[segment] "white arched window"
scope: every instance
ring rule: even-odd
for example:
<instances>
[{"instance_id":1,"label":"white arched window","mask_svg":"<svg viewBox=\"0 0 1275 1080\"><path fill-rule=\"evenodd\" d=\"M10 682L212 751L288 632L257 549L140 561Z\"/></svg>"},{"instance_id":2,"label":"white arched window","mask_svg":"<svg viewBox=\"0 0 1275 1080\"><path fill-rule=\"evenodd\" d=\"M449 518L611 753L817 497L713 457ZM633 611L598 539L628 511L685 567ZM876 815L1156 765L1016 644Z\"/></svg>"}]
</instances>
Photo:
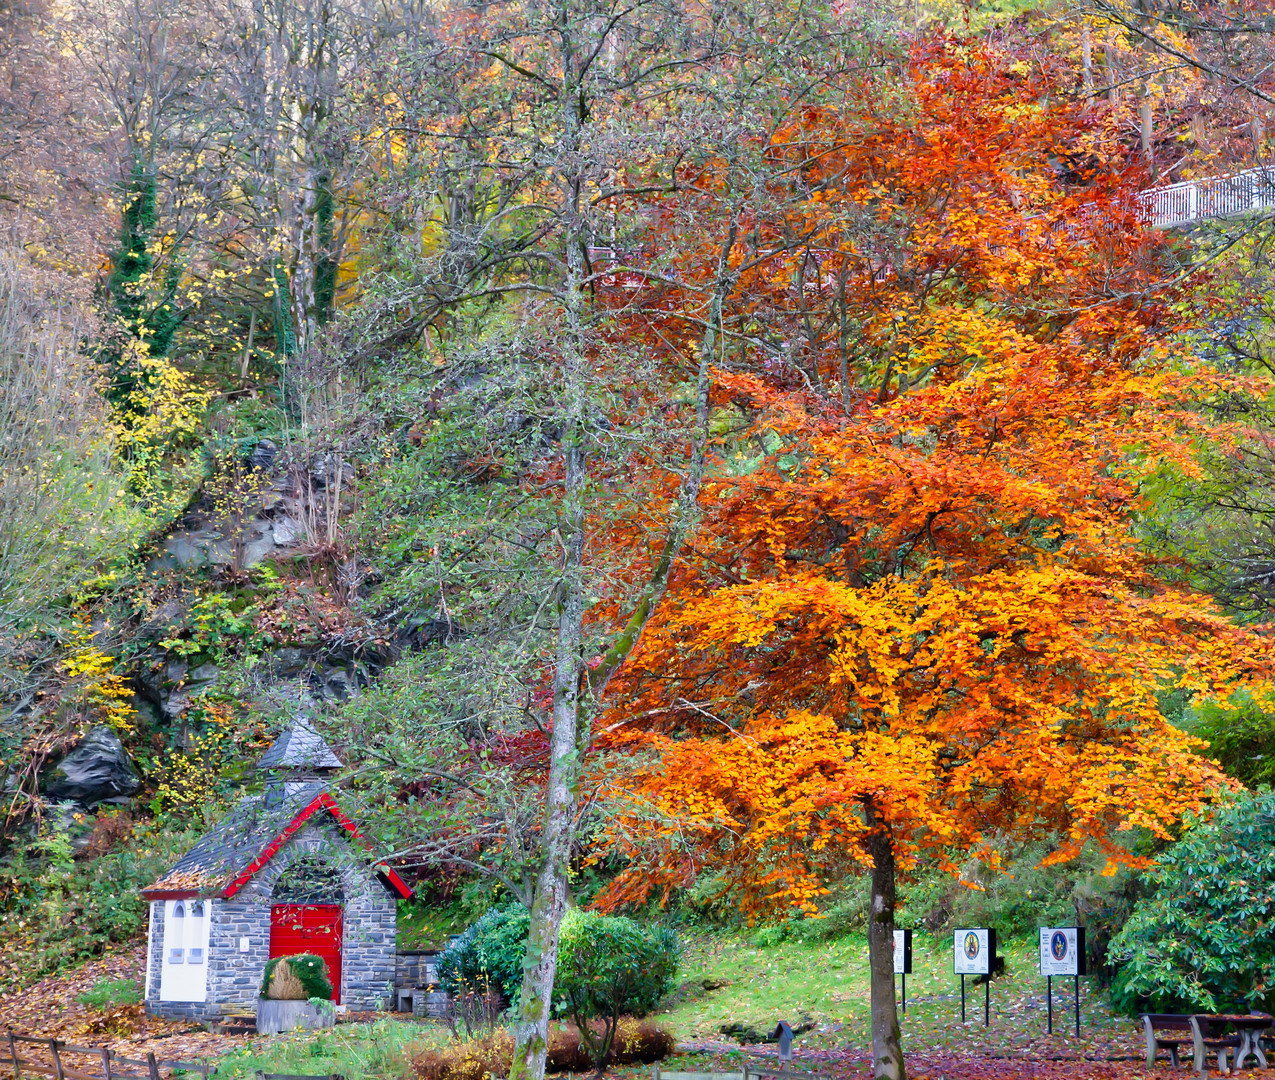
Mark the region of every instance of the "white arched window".
<instances>
[{"instance_id":1,"label":"white arched window","mask_svg":"<svg viewBox=\"0 0 1275 1080\"><path fill-rule=\"evenodd\" d=\"M160 977L160 1001L202 1002L207 1000L207 981L211 923L215 912L215 900L188 898L183 900L157 901L156 912L162 911L163 940L159 955L161 960Z\"/></svg>"},{"instance_id":2,"label":"white arched window","mask_svg":"<svg viewBox=\"0 0 1275 1080\"><path fill-rule=\"evenodd\" d=\"M191 964L202 964L204 960L204 952L203 943L206 937L204 928L205 910L205 903L201 900L197 900L190 907L188 926L186 932L185 939L188 943L186 957L186 963Z\"/></svg>"},{"instance_id":3,"label":"white arched window","mask_svg":"<svg viewBox=\"0 0 1275 1080\"><path fill-rule=\"evenodd\" d=\"M184 945L185 935L184 927L186 910L184 902L179 901L173 906L170 923L166 928L165 939L169 944L168 956L167 960L170 965L183 964L185 957Z\"/></svg>"}]
</instances>

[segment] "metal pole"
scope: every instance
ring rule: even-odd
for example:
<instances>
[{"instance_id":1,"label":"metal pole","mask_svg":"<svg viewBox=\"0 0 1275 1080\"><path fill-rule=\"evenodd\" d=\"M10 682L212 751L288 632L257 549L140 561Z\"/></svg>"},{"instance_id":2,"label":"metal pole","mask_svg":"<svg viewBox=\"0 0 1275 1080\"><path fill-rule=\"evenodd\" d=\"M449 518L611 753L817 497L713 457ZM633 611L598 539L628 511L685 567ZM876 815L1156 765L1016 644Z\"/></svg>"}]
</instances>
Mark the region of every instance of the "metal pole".
<instances>
[{"instance_id":1,"label":"metal pole","mask_svg":"<svg viewBox=\"0 0 1275 1080\"><path fill-rule=\"evenodd\" d=\"M990 1002L990 984L991 974L990 969L987 975L987 980L985 983L985 1027L989 1026Z\"/></svg>"},{"instance_id":2,"label":"metal pole","mask_svg":"<svg viewBox=\"0 0 1275 1080\"><path fill-rule=\"evenodd\" d=\"M907 1007L906 1000L906 972L901 975L902 983L902 1011L905 1016L906 1014Z\"/></svg>"},{"instance_id":3,"label":"metal pole","mask_svg":"<svg viewBox=\"0 0 1275 1080\"><path fill-rule=\"evenodd\" d=\"M965 999L965 975L961 974L961 1015L962 1023L964 1024L966 1020Z\"/></svg>"},{"instance_id":4,"label":"metal pole","mask_svg":"<svg viewBox=\"0 0 1275 1080\"><path fill-rule=\"evenodd\" d=\"M1080 1029L1079 991L1079 974L1074 976L1075 984L1075 1033L1077 1038L1079 1037Z\"/></svg>"},{"instance_id":5,"label":"metal pole","mask_svg":"<svg viewBox=\"0 0 1275 1080\"><path fill-rule=\"evenodd\" d=\"M1047 1033L1052 1035L1052 976L1047 974Z\"/></svg>"}]
</instances>

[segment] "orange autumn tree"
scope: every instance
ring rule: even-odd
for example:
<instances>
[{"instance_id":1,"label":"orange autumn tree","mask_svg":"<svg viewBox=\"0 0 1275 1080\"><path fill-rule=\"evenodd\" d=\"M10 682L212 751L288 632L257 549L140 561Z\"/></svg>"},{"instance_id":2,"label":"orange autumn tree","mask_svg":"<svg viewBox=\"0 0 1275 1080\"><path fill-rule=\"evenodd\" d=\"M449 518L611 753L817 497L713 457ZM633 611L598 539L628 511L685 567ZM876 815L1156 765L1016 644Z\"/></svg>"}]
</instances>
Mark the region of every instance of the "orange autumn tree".
<instances>
[{"instance_id":1,"label":"orange autumn tree","mask_svg":"<svg viewBox=\"0 0 1275 1080\"><path fill-rule=\"evenodd\" d=\"M723 321L738 328L717 372L718 430L739 419L722 441L718 476L703 489L703 524L638 652L612 684L605 736L614 752L632 752L630 812L614 820L609 839L628 861L601 904L635 902L717 871L751 911L813 906L830 881L861 869L871 873L869 928L874 1075L904 1078L891 963L896 879L927 855L952 871L967 852L995 864L1000 839L1046 833L1064 838L1047 862L1064 862L1092 842L1115 864L1135 861L1127 842L1138 828L1160 837L1226 779L1161 715L1157 696L1170 687L1207 695L1266 675L1266 642L1215 613L1204 599L1165 587L1136 538L1139 480L1157 467L1192 470L1191 440L1204 435L1198 403L1218 385L1211 374L1177 371L1155 341L1162 311L1148 300L1162 251L1124 211L1128 192L1098 156L1084 115L1051 101L1052 76L1002 50L932 40L919 45L904 73L909 106L884 114L879 87L865 80L813 101L772 141L807 200L775 199L782 212L754 223L734 253L742 278ZM1079 158L1094 172L1068 186L1060 162Z\"/></svg>"}]
</instances>

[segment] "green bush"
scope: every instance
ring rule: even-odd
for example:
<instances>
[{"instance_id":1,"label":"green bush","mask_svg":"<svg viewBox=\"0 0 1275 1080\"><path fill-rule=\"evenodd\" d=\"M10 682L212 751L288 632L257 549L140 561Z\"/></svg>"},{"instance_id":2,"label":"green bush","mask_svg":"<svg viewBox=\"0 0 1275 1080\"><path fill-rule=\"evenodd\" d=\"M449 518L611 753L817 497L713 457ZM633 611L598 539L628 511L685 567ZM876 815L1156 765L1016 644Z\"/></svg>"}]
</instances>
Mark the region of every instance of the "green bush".
<instances>
[{"instance_id":1,"label":"green bush","mask_svg":"<svg viewBox=\"0 0 1275 1080\"><path fill-rule=\"evenodd\" d=\"M269 959L264 969L261 993L263 998L268 996L273 978L280 964L286 963L288 967L304 989L300 999L319 998L328 1000L332 998L333 989L329 978L326 960L315 954L303 953Z\"/></svg>"},{"instance_id":2,"label":"green bush","mask_svg":"<svg viewBox=\"0 0 1275 1080\"><path fill-rule=\"evenodd\" d=\"M92 988L77 995L75 999L78 1003L101 1009L117 1005L129 1005L141 1003L141 993L135 980L127 978L99 980Z\"/></svg>"},{"instance_id":3,"label":"green bush","mask_svg":"<svg viewBox=\"0 0 1275 1080\"><path fill-rule=\"evenodd\" d=\"M1275 1008L1275 859L1275 790L1236 795L1215 808L1212 819L1191 821L1183 838L1160 855L1146 877L1153 894L1137 903L1129 920L1111 943L1109 957L1118 968L1111 990L1114 1007L1126 1012L1151 1011L1219 1011Z\"/></svg>"},{"instance_id":4,"label":"green bush","mask_svg":"<svg viewBox=\"0 0 1275 1080\"><path fill-rule=\"evenodd\" d=\"M568 912L562 923L555 993L558 1014L572 1016L593 1062L599 1069L608 1061L622 1014L641 1016L652 1011L673 985L681 952L675 933L667 927L645 925L628 918L599 915L574 909ZM602 1021L600 1030L588 1022L597 1019Z\"/></svg>"},{"instance_id":5,"label":"green bush","mask_svg":"<svg viewBox=\"0 0 1275 1080\"><path fill-rule=\"evenodd\" d=\"M146 931L147 905L138 891L155 880L194 842L196 834L153 830L132 823L119 848L92 858L73 859L69 838L62 834L45 835L26 844L18 843L0 858L0 993L10 993L58 969L102 954L110 945L135 939Z\"/></svg>"},{"instance_id":6,"label":"green bush","mask_svg":"<svg viewBox=\"0 0 1275 1080\"><path fill-rule=\"evenodd\" d=\"M1193 733L1209 742L1208 756L1215 758L1228 774L1250 787L1275 784L1275 714L1264 710L1248 696L1236 694L1227 708L1211 702L1196 708Z\"/></svg>"},{"instance_id":7,"label":"green bush","mask_svg":"<svg viewBox=\"0 0 1275 1080\"><path fill-rule=\"evenodd\" d=\"M452 994L499 992L510 1004L516 999L521 983L524 957L530 918L527 909L518 903L490 910L454 940L441 954L436 969L440 984L445 991Z\"/></svg>"}]
</instances>

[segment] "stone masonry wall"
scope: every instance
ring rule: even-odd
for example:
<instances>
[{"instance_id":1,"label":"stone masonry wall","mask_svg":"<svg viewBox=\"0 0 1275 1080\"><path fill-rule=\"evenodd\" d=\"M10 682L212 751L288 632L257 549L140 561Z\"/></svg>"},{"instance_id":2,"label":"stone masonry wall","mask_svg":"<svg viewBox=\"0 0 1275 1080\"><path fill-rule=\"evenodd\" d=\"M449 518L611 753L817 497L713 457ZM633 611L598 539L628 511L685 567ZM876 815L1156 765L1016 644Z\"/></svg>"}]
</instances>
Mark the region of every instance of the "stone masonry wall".
<instances>
[{"instance_id":1,"label":"stone masonry wall","mask_svg":"<svg viewBox=\"0 0 1275 1080\"><path fill-rule=\"evenodd\" d=\"M396 960L396 900L368 866L365 858L334 825L310 823L296 834L265 867L230 900L215 900L212 906L208 960L208 992L206 1003L161 1002L159 998L163 935L163 902L156 902L151 955L151 998L145 1003L148 1014L209 1020L222 1016L228 1006L252 1010L259 994L264 966L268 958L273 889L279 877L297 858L312 854L330 862L339 872L344 896L341 1003L354 1010L392 1008ZM248 952L239 952L240 937L248 938Z\"/></svg>"}]
</instances>

